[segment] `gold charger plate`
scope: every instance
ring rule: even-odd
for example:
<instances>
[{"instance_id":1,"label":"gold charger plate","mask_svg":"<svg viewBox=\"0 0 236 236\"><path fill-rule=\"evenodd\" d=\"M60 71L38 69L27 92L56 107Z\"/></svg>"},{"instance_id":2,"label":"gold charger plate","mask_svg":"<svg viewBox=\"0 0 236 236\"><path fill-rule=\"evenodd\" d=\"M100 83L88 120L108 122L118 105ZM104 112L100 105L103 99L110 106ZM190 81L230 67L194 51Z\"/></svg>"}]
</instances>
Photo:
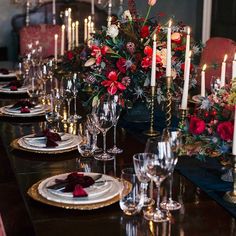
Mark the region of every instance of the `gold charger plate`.
<instances>
[{"instance_id":1,"label":"gold charger plate","mask_svg":"<svg viewBox=\"0 0 236 236\"><path fill-rule=\"evenodd\" d=\"M73 151L77 150L77 145L74 147L66 149L60 150L50 151L44 150L46 151L37 150L33 150L22 147L18 144L18 142L19 138L14 140L13 140L10 145L13 149L29 152L33 153L44 154L59 154Z\"/></svg>"},{"instance_id":2,"label":"gold charger plate","mask_svg":"<svg viewBox=\"0 0 236 236\"><path fill-rule=\"evenodd\" d=\"M47 199L40 195L38 191L38 187L42 180L40 181L36 183L28 189L27 194L33 199L42 203L49 205L66 209L85 210L92 210L102 208L110 205L119 201L120 199L119 193L114 197L108 200L102 202L89 204L72 204L55 202ZM128 191L127 189L127 194L131 191L131 187L132 187L131 183L128 183L129 187Z\"/></svg>"}]
</instances>

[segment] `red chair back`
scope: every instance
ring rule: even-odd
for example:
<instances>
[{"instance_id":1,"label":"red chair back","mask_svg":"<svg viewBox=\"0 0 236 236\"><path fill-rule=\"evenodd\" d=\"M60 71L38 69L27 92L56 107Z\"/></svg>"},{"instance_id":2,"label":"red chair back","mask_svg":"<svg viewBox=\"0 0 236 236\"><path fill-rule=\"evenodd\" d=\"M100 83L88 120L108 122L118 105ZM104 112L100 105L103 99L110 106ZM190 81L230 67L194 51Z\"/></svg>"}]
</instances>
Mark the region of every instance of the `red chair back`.
<instances>
[{"instance_id":1,"label":"red chair back","mask_svg":"<svg viewBox=\"0 0 236 236\"><path fill-rule=\"evenodd\" d=\"M60 53L61 37L61 26L59 25L53 25L42 24L38 25L34 25L26 27L21 28L20 33L20 54L23 55L28 51L28 44L33 43L38 40L40 45L42 46L42 54L43 58L54 55L54 35L58 33L58 54Z\"/></svg>"},{"instance_id":2,"label":"red chair back","mask_svg":"<svg viewBox=\"0 0 236 236\"><path fill-rule=\"evenodd\" d=\"M226 79L227 79L231 80L232 74L232 63L236 49L236 42L230 39L219 37L214 37L212 38L211 38L207 41L202 53L200 62L199 75L201 70L201 69L204 64L207 64L206 75L206 89L210 91L210 85L212 76L216 76L220 77L221 73L221 64L224 58L225 53L226 54L228 55L226 67ZM199 82L200 84L200 79Z\"/></svg>"}]
</instances>

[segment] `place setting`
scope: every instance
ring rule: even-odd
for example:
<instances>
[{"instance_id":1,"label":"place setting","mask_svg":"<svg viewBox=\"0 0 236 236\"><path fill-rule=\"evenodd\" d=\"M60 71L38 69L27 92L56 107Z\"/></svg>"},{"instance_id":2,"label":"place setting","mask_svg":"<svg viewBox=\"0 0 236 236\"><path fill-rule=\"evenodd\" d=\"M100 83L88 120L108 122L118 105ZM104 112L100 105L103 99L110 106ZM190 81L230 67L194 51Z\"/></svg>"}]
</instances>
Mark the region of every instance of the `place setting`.
<instances>
[{"instance_id":1,"label":"place setting","mask_svg":"<svg viewBox=\"0 0 236 236\"><path fill-rule=\"evenodd\" d=\"M16 72L8 70L9 69L4 68L0 68L0 83L2 82L16 80L17 76Z\"/></svg>"}]
</instances>

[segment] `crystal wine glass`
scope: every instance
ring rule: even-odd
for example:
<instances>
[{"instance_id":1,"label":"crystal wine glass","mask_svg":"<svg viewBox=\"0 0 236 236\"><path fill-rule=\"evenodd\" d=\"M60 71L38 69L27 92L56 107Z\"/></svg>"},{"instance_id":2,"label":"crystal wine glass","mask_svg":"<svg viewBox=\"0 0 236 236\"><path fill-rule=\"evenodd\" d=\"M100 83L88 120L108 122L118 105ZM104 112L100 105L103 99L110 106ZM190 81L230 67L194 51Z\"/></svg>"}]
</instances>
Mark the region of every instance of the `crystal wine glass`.
<instances>
[{"instance_id":1,"label":"crystal wine glass","mask_svg":"<svg viewBox=\"0 0 236 236\"><path fill-rule=\"evenodd\" d=\"M116 142L117 136L116 138L117 125L120 115L122 108L120 104L119 105L118 97L116 94L113 99L111 104L114 115L114 134L113 138L114 140L114 144L112 148L108 149L108 152L114 154L119 154L123 152L124 151L116 146Z\"/></svg>"},{"instance_id":2,"label":"crystal wine glass","mask_svg":"<svg viewBox=\"0 0 236 236\"><path fill-rule=\"evenodd\" d=\"M82 118L81 116L77 114L77 97L78 93L77 84L77 75L78 74L74 73L73 78L73 88L72 90L74 102L74 114L73 118L75 123L77 120Z\"/></svg>"},{"instance_id":3,"label":"crystal wine glass","mask_svg":"<svg viewBox=\"0 0 236 236\"><path fill-rule=\"evenodd\" d=\"M158 190L156 204L156 209L149 209L149 211L144 212L144 215L145 219L150 220L156 222L164 222L169 220L169 213L168 215L166 211L160 209L160 187L162 182L166 179L169 174L171 170L173 159L173 153L169 142L158 142L157 149L158 150L156 155L151 155L147 157L144 164L146 173L148 177L152 179L155 183Z\"/></svg>"},{"instance_id":4,"label":"crystal wine glass","mask_svg":"<svg viewBox=\"0 0 236 236\"><path fill-rule=\"evenodd\" d=\"M172 163L171 169L169 175L169 196L167 200L161 202L160 206L164 209L171 211L172 210L177 210L181 208L181 204L178 202L173 200L172 198L173 180L173 174L176 163L177 165L178 157L178 151L181 145L181 131L177 130L165 129L163 131L162 140L165 141L169 141L173 152L173 157L174 159Z\"/></svg>"},{"instance_id":5,"label":"crystal wine glass","mask_svg":"<svg viewBox=\"0 0 236 236\"><path fill-rule=\"evenodd\" d=\"M69 78L68 77L65 81L64 96L65 101L66 99L68 110L68 114L67 118L68 116L67 122L70 123L74 120L73 119L71 115L71 111L70 107L73 96L73 93L72 88L73 88L72 84L72 80Z\"/></svg>"},{"instance_id":6,"label":"crystal wine glass","mask_svg":"<svg viewBox=\"0 0 236 236\"><path fill-rule=\"evenodd\" d=\"M113 115L114 116L111 105L111 101L109 99L105 99L101 101L100 102L96 107L95 106L93 113L92 111L93 119L93 120L97 128L102 132L103 136L103 152L100 154L94 155L95 159L104 161L113 160L114 158L115 157L111 155L106 152L106 134L109 129L113 126L114 119Z\"/></svg>"},{"instance_id":7,"label":"crystal wine glass","mask_svg":"<svg viewBox=\"0 0 236 236\"><path fill-rule=\"evenodd\" d=\"M133 160L135 172L138 178L138 179L141 183L141 194L143 198L143 206L150 206L154 204L154 200L150 198L148 198L147 193L148 183L150 182L150 178L148 177L146 172L145 169L145 160L147 160L149 156L156 155L152 153L138 153L133 156Z\"/></svg>"}]
</instances>

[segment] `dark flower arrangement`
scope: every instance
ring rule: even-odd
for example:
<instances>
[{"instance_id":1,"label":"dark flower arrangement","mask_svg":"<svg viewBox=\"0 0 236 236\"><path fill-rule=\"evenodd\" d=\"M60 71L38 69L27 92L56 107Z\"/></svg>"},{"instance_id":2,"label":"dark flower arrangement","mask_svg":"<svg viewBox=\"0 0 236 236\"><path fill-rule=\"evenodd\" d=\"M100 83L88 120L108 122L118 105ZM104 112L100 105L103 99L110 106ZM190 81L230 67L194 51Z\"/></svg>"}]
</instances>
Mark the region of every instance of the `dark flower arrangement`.
<instances>
[{"instance_id":1,"label":"dark flower arrangement","mask_svg":"<svg viewBox=\"0 0 236 236\"><path fill-rule=\"evenodd\" d=\"M139 17L130 12L129 10L125 11L121 19L112 18L110 26L105 27L93 34L93 38L89 48L85 48L68 52L67 51L66 58L63 62L64 65L70 65L73 69L77 67L82 71L87 71L87 77L83 80L84 84L90 87L93 91L91 99L99 99L102 95L107 94L113 95L116 94L128 101L133 102L139 99L146 100L150 86L150 77L152 61L152 53L153 37L155 33L157 37L157 52L156 57L157 69L156 78L158 90L157 98L160 103L165 97L165 83L164 79L166 67L166 44L167 26L159 24L157 20L148 18L151 8L155 3L155 1L148 1L149 7L148 12L145 18ZM186 35L186 28L184 24L180 22L172 26L172 74L174 79L173 88L173 92L180 97L182 92L185 53ZM200 50L196 43L191 40L191 48L193 51L193 55L196 55ZM194 77L195 69L192 64L190 87L197 83Z\"/></svg>"}]
</instances>

